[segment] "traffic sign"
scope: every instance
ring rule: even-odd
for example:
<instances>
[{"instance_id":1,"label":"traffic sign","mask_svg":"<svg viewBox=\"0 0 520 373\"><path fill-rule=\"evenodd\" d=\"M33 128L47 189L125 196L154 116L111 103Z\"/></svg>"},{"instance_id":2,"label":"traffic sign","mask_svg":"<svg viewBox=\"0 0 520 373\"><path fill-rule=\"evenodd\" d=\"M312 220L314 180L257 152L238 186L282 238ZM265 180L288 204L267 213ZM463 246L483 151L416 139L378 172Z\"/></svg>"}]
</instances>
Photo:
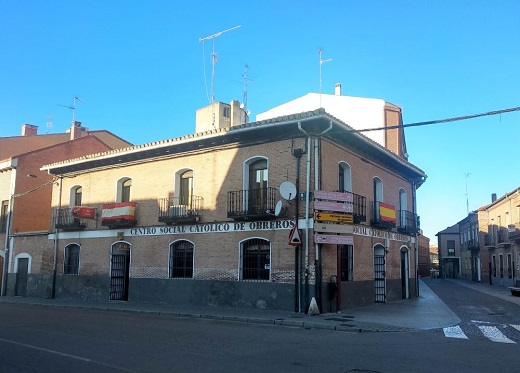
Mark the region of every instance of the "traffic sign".
<instances>
[{"instance_id":1,"label":"traffic sign","mask_svg":"<svg viewBox=\"0 0 520 373\"><path fill-rule=\"evenodd\" d=\"M317 221L324 221L340 223L353 223L353 214L345 214L333 213L315 212L314 215L314 219Z\"/></svg>"},{"instance_id":2,"label":"traffic sign","mask_svg":"<svg viewBox=\"0 0 520 373\"><path fill-rule=\"evenodd\" d=\"M349 213L353 213L353 205L349 203L334 202L328 201L314 201L314 209L319 210L327 210L341 212Z\"/></svg>"},{"instance_id":3,"label":"traffic sign","mask_svg":"<svg viewBox=\"0 0 520 373\"><path fill-rule=\"evenodd\" d=\"M353 236L330 235L325 234L315 234L314 239L316 243L328 244L349 245L353 245Z\"/></svg>"},{"instance_id":4,"label":"traffic sign","mask_svg":"<svg viewBox=\"0 0 520 373\"><path fill-rule=\"evenodd\" d=\"M288 244L292 246L298 246L302 244L301 239L300 233L296 223L292 229L291 229L289 237L289 242Z\"/></svg>"}]
</instances>

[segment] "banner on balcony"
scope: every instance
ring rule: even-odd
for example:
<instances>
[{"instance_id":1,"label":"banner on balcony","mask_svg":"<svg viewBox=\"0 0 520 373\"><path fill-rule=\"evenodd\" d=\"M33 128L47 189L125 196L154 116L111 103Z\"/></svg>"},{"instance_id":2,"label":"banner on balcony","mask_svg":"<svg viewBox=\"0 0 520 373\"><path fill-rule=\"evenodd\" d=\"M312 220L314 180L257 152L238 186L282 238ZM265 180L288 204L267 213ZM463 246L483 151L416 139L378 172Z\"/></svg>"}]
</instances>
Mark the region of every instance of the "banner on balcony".
<instances>
[{"instance_id":1,"label":"banner on balcony","mask_svg":"<svg viewBox=\"0 0 520 373\"><path fill-rule=\"evenodd\" d=\"M95 208L80 206L74 206L72 209L72 214L75 218L84 219L95 219L96 217L96 210Z\"/></svg>"},{"instance_id":2,"label":"banner on balcony","mask_svg":"<svg viewBox=\"0 0 520 373\"><path fill-rule=\"evenodd\" d=\"M397 222L396 221L396 215L395 206L394 206L380 202L379 203L379 208L380 220L383 221L393 223Z\"/></svg>"},{"instance_id":3,"label":"banner on balcony","mask_svg":"<svg viewBox=\"0 0 520 373\"><path fill-rule=\"evenodd\" d=\"M121 203L102 204L102 222L108 222L118 220L135 220L135 214L136 202L119 202Z\"/></svg>"}]
</instances>

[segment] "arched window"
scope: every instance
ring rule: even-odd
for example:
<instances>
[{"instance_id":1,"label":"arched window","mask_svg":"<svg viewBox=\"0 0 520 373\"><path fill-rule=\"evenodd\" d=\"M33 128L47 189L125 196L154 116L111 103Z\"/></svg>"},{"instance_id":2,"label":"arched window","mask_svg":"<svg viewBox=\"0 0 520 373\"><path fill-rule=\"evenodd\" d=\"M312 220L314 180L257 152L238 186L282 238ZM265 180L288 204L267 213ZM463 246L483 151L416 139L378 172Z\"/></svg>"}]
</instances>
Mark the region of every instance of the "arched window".
<instances>
[{"instance_id":1,"label":"arched window","mask_svg":"<svg viewBox=\"0 0 520 373\"><path fill-rule=\"evenodd\" d=\"M266 158L258 157L259 158L254 158L246 162L246 167L244 181L244 188L247 194L247 201L248 211L251 213L257 213L261 211L266 212L268 200L268 163Z\"/></svg>"},{"instance_id":2,"label":"arched window","mask_svg":"<svg viewBox=\"0 0 520 373\"><path fill-rule=\"evenodd\" d=\"M70 244L65 247L64 254L64 266L63 273L71 275L78 275L79 273L80 246L76 244Z\"/></svg>"},{"instance_id":3,"label":"arched window","mask_svg":"<svg viewBox=\"0 0 520 373\"><path fill-rule=\"evenodd\" d=\"M338 168L338 190L342 192L352 192L352 185L351 168L348 164L344 162L340 162Z\"/></svg>"},{"instance_id":4,"label":"arched window","mask_svg":"<svg viewBox=\"0 0 520 373\"><path fill-rule=\"evenodd\" d=\"M131 199L131 193L132 179L128 178L123 178L118 181L117 202L129 202Z\"/></svg>"},{"instance_id":5,"label":"arched window","mask_svg":"<svg viewBox=\"0 0 520 373\"><path fill-rule=\"evenodd\" d=\"M75 187L71 188L70 199L70 205L73 206L81 206L82 204L82 187L80 186L73 186Z\"/></svg>"},{"instance_id":6,"label":"arched window","mask_svg":"<svg viewBox=\"0 0 520 373\"><path fill-rule=\"evenodd\" d=\"M188 209L191 209L192 202L193 188L193 170L185 171L179 175L179 204L182 205L188 206Z\"/></svg>"},{"instance_id":7,"label":"arched window","mask_svg":"<svg viewBox=\"0 0 520 373\"><path fill-rule=\"evenodd\" d=\"M410 224L407 224L407 194L405 190L401 188L399 190L399 226L402 227L406 227Z\"/></svg>"},{"instance_id":8,"label":"arched window","mask_svg":"<svg viewBox=\"0 0 520 373\"><path fill-rule=\"evenodd\" d=\"M194 256L194 245L192 242L185 240L179 240L170 244L169 261L169 278L193 278Z\"/></svg>"},{"instance_id":9,"label":"arched window","mask_svg":"<svg viewBox=\"0 0 520 373\"><path fill-rule=\"evenodd\" d=\"M241 280L269 280L270 278L271 261L270 248L270 242L267 240L259 238L253 238L242 242L240 246L241 266Z\"/></svg>"},{"instance_id":10,"label":"arched window","mask_svg":"<svg viewBox=\"0 0 520 373\"><path fill-rule=\"evenodd\" d=\"M374 201L377 202L383 202L383 183L381 179L377 177L374 177L373 180L373 185Z\"/></svg>"}]
</instances>

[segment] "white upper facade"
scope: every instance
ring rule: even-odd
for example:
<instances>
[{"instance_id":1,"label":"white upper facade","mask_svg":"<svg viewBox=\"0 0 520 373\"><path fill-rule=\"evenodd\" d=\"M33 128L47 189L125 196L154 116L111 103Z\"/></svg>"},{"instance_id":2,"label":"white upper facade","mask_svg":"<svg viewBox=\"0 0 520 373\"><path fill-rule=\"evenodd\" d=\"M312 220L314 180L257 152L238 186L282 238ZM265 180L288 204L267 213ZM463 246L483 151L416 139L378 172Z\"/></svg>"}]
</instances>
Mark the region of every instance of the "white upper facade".
<instances>
[{"instance_id":1,"label":"white upper facade","mask_svg":"<svg viewBox=\"0 0 520 373\"><path fill-rule=\"evenodd\" d=\"M303 96L273 108L265 112L257 114L256 119L258 121L314 110L322 108L328 113L337 118L354 129L359 130L385 127L385 109L386 101L379 99L347 96L342 96L340 86L336 85L336 94L333 95L329 94L309 93ZM383 129L378 131L373 131L361 132L366 136L385 147L385 133Z\"/></svg>"}]
</instances>

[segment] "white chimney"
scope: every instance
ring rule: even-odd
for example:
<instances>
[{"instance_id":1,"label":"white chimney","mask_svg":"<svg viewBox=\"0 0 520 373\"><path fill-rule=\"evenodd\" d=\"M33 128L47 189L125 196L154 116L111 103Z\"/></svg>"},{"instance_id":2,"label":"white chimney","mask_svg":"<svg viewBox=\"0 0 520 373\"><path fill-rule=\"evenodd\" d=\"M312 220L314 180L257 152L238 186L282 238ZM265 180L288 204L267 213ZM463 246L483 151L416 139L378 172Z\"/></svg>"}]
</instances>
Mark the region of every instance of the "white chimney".
<instances>
[{"instance_id":1,"label":"white chimney","mask_svg":"<svg viewBox=\"0 0 520 373\"><path fill-rule=\"evenodd\" d=\"M340 83L336 83L335 86L335 95L337 96L341 96L341 85Z\"/></svg>"}]
</instances>

